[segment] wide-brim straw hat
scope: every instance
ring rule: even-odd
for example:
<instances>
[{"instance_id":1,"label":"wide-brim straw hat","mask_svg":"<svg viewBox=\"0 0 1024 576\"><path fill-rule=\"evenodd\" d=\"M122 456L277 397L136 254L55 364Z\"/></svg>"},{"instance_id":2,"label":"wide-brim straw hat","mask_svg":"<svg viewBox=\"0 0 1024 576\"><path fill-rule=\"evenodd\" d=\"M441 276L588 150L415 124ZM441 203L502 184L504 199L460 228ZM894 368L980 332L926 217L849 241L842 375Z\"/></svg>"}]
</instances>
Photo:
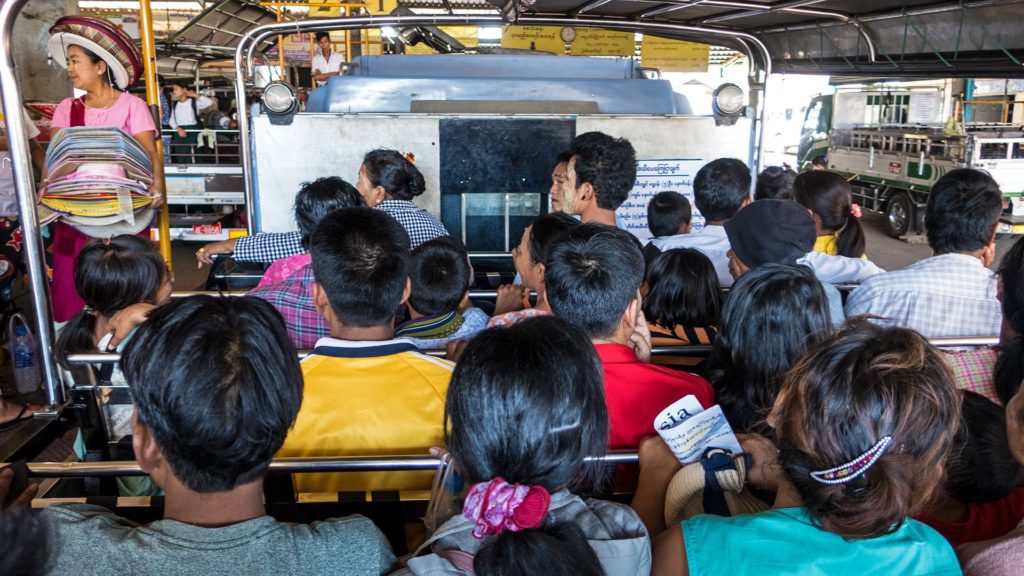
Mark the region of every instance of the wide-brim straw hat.
<instances>
[{"instance_id":1,"label":"wide-brim straw hat","mask_svg":"<svg viewBox=\"0 0 1024 576\"><path fill-rule=\"evenodd\" d=\"M94 53L106 62L112 74L114 82L119 89L128 90L140 79L143 70L141 54L131 38L120 28L107 20L83 16L66 16L59 19L49 31L52 35L47 44L50 56L62 63L67 61L67 47L77 45Z\"/></svg>"},{"instance_id":2,"label":"wide-brim straw hat","mask_svg":"<svg viewBox=\"0 0 1024 576\"><path fill-rule=\"evenodd\" d=\"M769 509L768 505L744 489L746 477L747 462L745 454L733 455L721 451L711 454L697 462L686 465L675 474L667 489L664 514L666 525L672 525L701 514L725 512L705 509L705 491L715 492L712 496L724 498L725 507L730 516L756 513Z\"/></svg>"}]
</instances>

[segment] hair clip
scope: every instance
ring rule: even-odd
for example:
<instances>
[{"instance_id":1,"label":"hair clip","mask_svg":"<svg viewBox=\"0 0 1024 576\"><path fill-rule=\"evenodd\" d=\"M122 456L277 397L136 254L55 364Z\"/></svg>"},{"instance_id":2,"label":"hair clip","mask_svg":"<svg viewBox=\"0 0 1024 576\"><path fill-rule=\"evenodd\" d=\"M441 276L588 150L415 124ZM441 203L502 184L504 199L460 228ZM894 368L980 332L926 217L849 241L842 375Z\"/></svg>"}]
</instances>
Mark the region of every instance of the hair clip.
<instances>
[{"instance_id":1,"label":"hair clip","mask_svg":"<svg viewBox=\"0 0 1024 576\"><path fill-rule=\"evenodd\" d=\"M850 209L851 215L858 219L860 219L862 215L862 211L860 205L856 203L852 203Z\"/></svg>"},{"instance_id":2,"label":"hair clip","mask_svg":"<svg viewBox=\"0 0 1024 576\"><path fill-rule=\"evenodd\" d=\"M844 484L862 475L884 455L892 442L892 436L884 436L873 446L861 455L846 463L827 470L810 472L811 478L820 483L829 485Z\"/></svg>"},{"instance_id":3,"label":"hair clip","mask_svg":"<svg viewBox=\"0 0 1024 576\"><path fill-rule=\"evenodd\" d=\"M411 164L415 165L415 156L412 152L408 152L403 155L406 161L410 163Z\"/></svg>"},{"instance_id":4,"label":"hair clip","mask_svg":"<svg viewBox=\"0 0 1024 576\"><path fill-rule=\"evenodd\" d=\"M472 534L477 540L489 535L497 535L506 530L515 532L540 526L547 514L550 504L550 495L544 487L539 485L511 484L499 476L488 482L475 484L468 493L463 508L463 515L476 524Z\"/></svg>"}]
</instances>

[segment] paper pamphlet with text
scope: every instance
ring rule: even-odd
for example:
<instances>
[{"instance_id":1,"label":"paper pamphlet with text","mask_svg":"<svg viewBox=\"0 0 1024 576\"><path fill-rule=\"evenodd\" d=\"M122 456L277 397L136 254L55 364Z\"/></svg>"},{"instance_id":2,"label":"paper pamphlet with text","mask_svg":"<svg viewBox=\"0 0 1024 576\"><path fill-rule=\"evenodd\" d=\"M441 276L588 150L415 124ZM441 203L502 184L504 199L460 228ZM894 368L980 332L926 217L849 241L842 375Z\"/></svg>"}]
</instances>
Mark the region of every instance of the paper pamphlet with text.
<instances>
[{"instance_id":1,"label":"paper pamphlet with text","mask_svg":"<svg viewBox=\"0 0 1024 576\"><path fill-rule=\"evenodd\" d=\"M721 449L738 455L742 450L733 432L720 407L716 405L706 410L702 408L694 395L688 395L664 409L654 421L654 427L683 465L699 461L709 449Z\"/></svg>"}]
</instances>

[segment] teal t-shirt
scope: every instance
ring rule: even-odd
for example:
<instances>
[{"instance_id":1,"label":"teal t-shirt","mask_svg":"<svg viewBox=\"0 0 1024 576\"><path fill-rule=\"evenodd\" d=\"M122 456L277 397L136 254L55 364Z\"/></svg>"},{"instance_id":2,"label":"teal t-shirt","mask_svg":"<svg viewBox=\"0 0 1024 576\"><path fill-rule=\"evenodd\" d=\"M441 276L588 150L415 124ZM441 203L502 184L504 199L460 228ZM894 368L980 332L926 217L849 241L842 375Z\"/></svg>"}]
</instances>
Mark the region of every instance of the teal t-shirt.
<instances>
[{"instance_id":1,"label":"teal t-shirt","mask_svg":"<svg viewBox=\"0 0 1024 576\"><path fill-rule=\"evenodd\" d=\"M728 517L702 515L683 522L682 528L690 574L697 576L728 576L789 574L843 576L900 575L904 576L961 575L961 570L954 551L944 538L928 526L909 518L895 533L864 540L849 540L814 526L805 508L784 508L751 515Z\"/></svg>"}]
</instances>

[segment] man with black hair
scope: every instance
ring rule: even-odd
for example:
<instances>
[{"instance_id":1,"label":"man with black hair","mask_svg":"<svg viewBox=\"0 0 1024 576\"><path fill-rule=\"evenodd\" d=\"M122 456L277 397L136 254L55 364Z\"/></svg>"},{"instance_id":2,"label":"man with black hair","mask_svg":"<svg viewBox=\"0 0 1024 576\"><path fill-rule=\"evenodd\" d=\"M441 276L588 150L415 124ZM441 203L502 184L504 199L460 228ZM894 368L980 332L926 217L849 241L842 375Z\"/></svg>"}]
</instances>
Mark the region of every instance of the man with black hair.
<instances>
[{"instance_id":1,"label":"man with black hair","mask_svg":"<svg viewBox=\"0 0 1024 576\"><path fill-rule=\"evenodd\" d=\"M323 219L311 238L314 304L329 326L330 337L321 338L302 364L306 392L300 413L279 454L286 457L320 456L425 454L430 447L444 445L444 402L454 363L419 353L411 341L394 337L394 318L401 305L408 301L410 292L410 263L409 238L403 227L387 213L365 207L339 209ZM294 480L298 492L326 492L376 490L429 489L433 473L297 474Z\"/></svg>"},{"instance_id":2,"label":"man with black hair","mask_svg":"<svg viewBox=\"0 0 1024 576\"><path fill-rule=\"evenodd\" d=\"M451 340L468 340L487 327L489 316L470 302L468 294L473 274L466 249L459 239L449 236L443 236L423 243L412 251L410 274L411 291L408 302L410 319L396 327L395 336L411 340L418 348L426 350L443 349Z\"/></svg>"},{"instance_id":3,"label":"man with black hair","mask_svg":"<svg viewBox=\"0 0 1024 576\"><path fill-rule=\"evenodd\" d=\"M722 287L730 287L734 281L729 271L729 261L727 256L730 246L723 225L750 201L751 173L745 162L732 158L719 158L708 163L699 170L693 181L694 203L705 219L704 227L695 232L654 239L650 243L661 251L677 248L693 248L702 252L712 261Z\"/></svg>"},{"instance_id":4,"label":"man with black hair","mask_svg":"<svg viewBox=\"0 0 1024 576\"><path fill-rule=\"evenodd\" d=\"M551 175L552 184L549 190L551 212L563 212L563 193L567 178L567 171L569 162L572 158L572 152L565 151L558 154L556 158L556 163Z\"/></svg>"},{"instance_id":5,"label":"man with black hair","mask_svg":"<svg viewBox=\"0 0 1024 576\"><path fill-rule=\"evenodd\" d=\"M642 438L651 434L653 421L660 411L686 395L693 394L705 409L714 404L714 392L703 378L650 363L650 335L641 308L640 286L644 275L644 265L639 243L630 233L605 225L591 223L579 226L570 231L566 240L554 248L545 272L545 289L553 312L586 333L594 344L602 363L610 424L610 447L614 449L636 448Z\"/></svg>"},{"instance_id":6,"label":"man with black hair","mask_svg":"<svg viewBox=\"0 0 1024 576\"><path fill-rule=\"evenodd\" d=\"M926 236L935 256L915 263L903 269L872 277L851 293L846 304L847 316L868 314L880 317L882 323L914 329L930 338L999 335L1002 317L996 294L996 275L986 267L995 260L995 237L1002 209L1002 195L998 185L988 174L974 169L955 169L939 179L932 188L925 209Z\"/></svg>"},{"instance_id":7,"label":"man with black hair","mask_svg":"<svg viewBox=\"0 0 1024 576\"><path fill-rule=\"evenodd\" d=\"M216 574L294 573L311 574L388 574L395 560L386 539L368 519L356 516L307 525L283 523L266 514L262 479L303 403L303 382L299 364L280 317L268 303L251 297L231 298L197 296L176 300L155 310L134 334L122 356L121 367L133 396L135 411L132 418L133 448L140 467L165 491L164 518L143 527L92 504L51 505L44 512L52 554L49 568L56 574Z\"/></svg>"},{"instance_id":8,"label":"man with black hair","mask_svg":"<svg viewBox=\"0 0 1024 576\"><path fill-rule=\"evenodd\" d=\"M317 32L315 38L317 43L317 47L311 65L312 70L311 73L313 79L318 87L325 86L329 77L341 74L344 64L344 59L340 54L332 50L329 33L325 32Z\"/></svg>"},{"instance_id":9,"label":"man with black hair","mask_svg":"<svg viewBox=\"0 0 1024 576\"><path fill-rule=\"evenodd\" d=\"M629 141L623 138L615 138L600 132L588 132L575 137L570 145L571 156L567 164L565 181L562 186L561 203L562 210L568 214L579 215L582 222L594 222L616 226L615 212L628 196L636 177L636 161L635 150Z\"/></svg>"}]
</instances>

